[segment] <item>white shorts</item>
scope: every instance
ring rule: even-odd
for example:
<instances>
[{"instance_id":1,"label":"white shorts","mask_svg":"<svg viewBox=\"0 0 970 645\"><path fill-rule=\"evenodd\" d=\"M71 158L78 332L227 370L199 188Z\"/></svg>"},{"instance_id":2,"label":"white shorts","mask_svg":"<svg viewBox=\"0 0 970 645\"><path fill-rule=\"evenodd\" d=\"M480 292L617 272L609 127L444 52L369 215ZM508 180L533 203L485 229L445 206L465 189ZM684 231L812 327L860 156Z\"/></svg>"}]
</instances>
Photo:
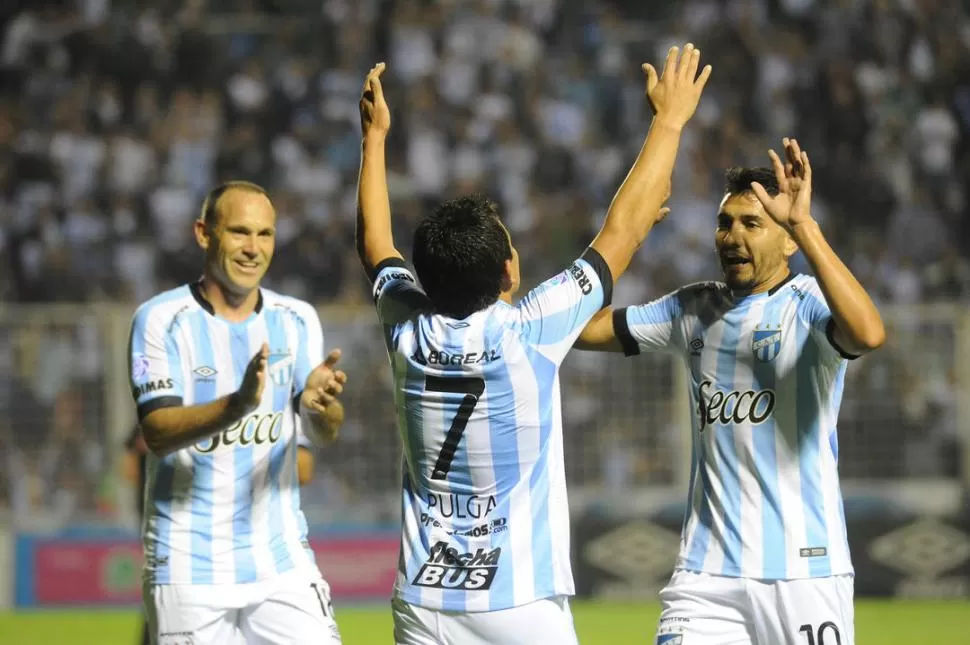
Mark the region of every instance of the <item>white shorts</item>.
<instances>
[{"instance_id":1,"label":"white shorts","mask_svg":"<svg viewBox=\"0 0 970 645\"><path fill-rule=\"evenodd\" d=\"M568 599L565 595L532 602L523 606L502 610L479 612L460 612L429 609L411 604L398 599L392 601L394 628L394 641L396 645L488 645L498 643L505 645L578 645Z\"/></svg>"},{"instance_id":2,"label":"white shorts","mask_svg":"<svg viewBox=\"0 0 970 645\"><path fill-rule=\"evenodd\" d=\"M841 575L819 578L771 581L717 576L703 573L677 570L660 594L662 611L654 645L854 645L853 575Z\"/></svg>"},{"instance_id":3,"label":"white shorts","mask_svg":"<svg viewBox=\"0 0 970 645\"><path fill-rule=\"evenodd\" d=\"M154 645L303 645L309 643L324 645L337 645L341 643L330 598L330 587L318 574L293 570L269 580L239 585L145 585L143 596L151 639Z\"/></svg>"}]
</instances>

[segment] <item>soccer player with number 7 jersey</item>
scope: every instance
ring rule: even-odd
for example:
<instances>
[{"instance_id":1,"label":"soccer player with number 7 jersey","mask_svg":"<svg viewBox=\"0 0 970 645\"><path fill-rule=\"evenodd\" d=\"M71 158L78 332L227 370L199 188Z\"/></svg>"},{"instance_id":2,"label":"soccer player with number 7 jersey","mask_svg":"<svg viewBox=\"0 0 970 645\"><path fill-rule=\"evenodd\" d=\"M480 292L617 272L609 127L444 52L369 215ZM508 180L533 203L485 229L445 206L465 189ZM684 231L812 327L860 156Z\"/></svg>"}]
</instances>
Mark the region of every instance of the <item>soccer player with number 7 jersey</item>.
<instances>
[{"instance_id":1,"label":"soccer player with number 7 jersey","mask_svg":"<svg viewBox=\"0 0 970 645\"><path fill-rule=\"evenodd\" d=\"M869 295L830 248L810 214L811 164L795 140L784 139L785 162L771 151L772 168L731 169L717 216L715 244L725 281L690 285L646 305L601 312L582 333L578 348L634 354L663 350L681 356L687 365L693 418L693 446L687 510L674 575L661 594L663 607L655 645L853 645L853 577L837 470L838 450L836 423L848 361L880 346L886 337L882 320ZM816 277L791 274L788 259L801 249Z\"/></svg>"},{"instance_id":2,"label":"soccer player with number 7 jersey","mask_svg":"<svg viewBox=\"0 0 970 645\"><path fill-rule=\"evenodd\" d=\"M519 258L493 203L476 195L447 201L417 225L412 254L420 289L393 243L383 146L390 124L390 112L383 96L380 63L366 78L361 104L363 134L357 230L358 253L374 288L374 296L394 378L398 423L404 447L401 551L393 602L394 636L397 645L566 645L577 642L567 598L574 593L569 550L569 519L564 470L559 366L588 320L610 302L612 287L663 210L681 130L694 112L711 67L699 70L700 53L689 44L681 55L676 47L670 51L661 77L647 64L647 92L656 116L637 160L614 199L598 237L572 265L527 294L516 306L511 300L519 285Z\"/></svg>"}]
</instances>

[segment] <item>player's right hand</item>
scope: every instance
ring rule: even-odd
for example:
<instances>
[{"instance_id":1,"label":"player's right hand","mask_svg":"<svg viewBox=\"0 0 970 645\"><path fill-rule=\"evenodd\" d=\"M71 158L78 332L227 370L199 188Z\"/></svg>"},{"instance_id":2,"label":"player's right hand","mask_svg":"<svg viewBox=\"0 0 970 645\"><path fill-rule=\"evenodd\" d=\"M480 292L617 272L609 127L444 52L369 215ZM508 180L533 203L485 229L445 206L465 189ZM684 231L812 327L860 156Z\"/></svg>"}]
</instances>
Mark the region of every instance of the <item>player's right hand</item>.
<instances>
[{"instance_id":1,"label":"player's right hand","mask_svg":"<svg viewBox=\"0 0 970 645\"><path fill-rule=\"evenodd\" d=\"M682 128L695 112L701 95L712 70L711 65L707 65L697 74L700 61L700 50L694 48L693 44L687 43L682 54L677 46L669 49L662 75L658 78L655 68L646 63L642 67L647 76L646 94L657 120L676 128Z\"/></svg>"},{"instance_id":2,"label":"player's right hand","mask_svg":"<svg viewBox=\"0 0 970 645\"><path fill-rule=\"evenodd\" d=\"M261 401L265 385L269 349L268 344L263 343L261 349L250 361L245 371L242 383L236 393L236 402L240 407L239 414L247 414L256 409Z\"/></svg>"},{"instance_id":3,"label":"player's right hand","mask_svg":"<svg viewBox=\"0 0 970 645\"><path fill-rule=\"evenodd\" d=\"M370 70L365 80L359 105L361 120L362 132L363 136L372 135L385 136L390 128L390 112L384 97L380 77L385 69L385 63L380 62Z\"/></svg>"}]
</instances>

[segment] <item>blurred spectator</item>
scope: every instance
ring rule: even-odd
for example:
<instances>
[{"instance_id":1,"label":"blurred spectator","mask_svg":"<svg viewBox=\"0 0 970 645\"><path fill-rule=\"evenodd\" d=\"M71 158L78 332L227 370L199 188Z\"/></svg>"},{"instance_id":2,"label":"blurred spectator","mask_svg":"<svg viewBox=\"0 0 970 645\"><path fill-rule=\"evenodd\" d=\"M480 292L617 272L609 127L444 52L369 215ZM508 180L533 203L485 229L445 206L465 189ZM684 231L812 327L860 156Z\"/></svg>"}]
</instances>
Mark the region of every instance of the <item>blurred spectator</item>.
<instances>
[{"instance_id":1,"label":"blurred spectator","mask_svg":"<svg viewBox=\"0 0 970 645\"><path fill-rule=\"evenodd\" d=\"M578 218L577 241L607 204L649 122L637 63L662 57L668 43L691 39L717 67L678 164L675 201L689 206L691 225L678 224L679 208L665 225L664 249L649 241L633 277L661 287L714 274L708 238L698 233L720 194L719 174L726 165L763 163L764 149L786 133L798 134L817 161L819 200L830 212L826 227L836 247L848 251L856 229L884 240L875 290L919 300L936 297L940 290L909 283L911 262L925 263L941 254L940 239L952 240L954 257L967 258L967 242L952 231L965 228L970 82L966 16L940 3L847 2L843 0L749 0L727 3L697 0L645 9L625 1L411 0L346 2L304 3L306 14L280 15L269 2L171 0L148 8L125 0L62 2L32 2L3 24L0 135L11 144L0 164L3 192L3 244L13 251L8 298L23 300L134 299L187 278L194 245L189 226L204 190L220 179L247 178L269 186L291 214L290 241L326 236L327 255L352 255L342 242L353 223L357 154L356 95L361 74L376 58L388 58L395 122L390 164L396 174L395 209L415 198L418 212L461 190L485 189L499 199L513 232L522 237L560 228L564 218ZM355 300L365 284L343 273L340 257L320 262L318 244L288 244L288 263L270 276L306 294L325 270L328 286L320 296ZM527 282L541 278L549 262L526 262ZM555 207L561 203L587 205L564 214ZM676 266L666 266L668 248L678 249ZM537 242L534 255L559 254ZM85 284L62 278L84 274ZM963 288L948 292L965 299Z\"/></svg>"},{"instance_id":2,"label":"blurred spectator","mask_svg":"<svg viewBox=\"0 0 970 645\"><path fill-rule=\"evenodd\" d=\"M794 133L811 153L816 171L816 213L833 245L883 303L970 302L970 181L970 20L958 3L870 0L687 0L679 3L620 0L166 0L149 4L127 0L32 0L0 21L0 291L6 301L31 302L113 300L131 304L196 277L199 257L190 228L205 191L221 179L248 179L270 187L278 213L278 251L267 285L316 302L359 305L369 298L352 249L358 148L356 104L363 73L377 60L389 61L385 84L394 109L388 165L396 235L406 249L417 218L433 204L460 191L483 190L495 197L523 255L524 285L534 284L571 260L589 238L644 137L650 119L639 62L663 60L668 45L691 40L716 67L700 108L683 139L674 179L671 215L655 231L616 290L617 305L646 300L682 284L718 276L711 244L724 167L766 163L765 149ZM17 367L2 382L4 398L18 403L0 431L4 463L0 494L22 510L43 499L67 512L94 507L104 456L87 444L101 433L98 387L103 369L83 324L31 331L5 349ZM928 357L951 357L955 340L935 329L913 354L919 321L899 319L900 344L864 361L843 411L847 445L867 446L845 462L847 475L884 475L886 466L920 472L952 441L955 397L951 379L919 380ZM334 333L328 345L359 348L361 412L325 467L328 498L345 500L394 488L398 456L388 409L370 402L391 399L382 352L374 349L372 328ZM583 423L609 413L616 434L596 449L602 468L571 470L571 477L618 487L662 478L662 449L648 446L642 460L627 459L643 409L608 410L604 365L580 355L573 363L590 369L588 380L570 385L583 395ZM909 462L887 453L918 442L925 432L935 439ZM665 410L654 423L663 428L673 413ZM364 483L354 479L361 468L373 473ZM79 430L66 421L76 416L86 421ZM381 467L360 460L379 453ZM15 433L26 422L43 430Z\"/></svg>"}]
</instances>

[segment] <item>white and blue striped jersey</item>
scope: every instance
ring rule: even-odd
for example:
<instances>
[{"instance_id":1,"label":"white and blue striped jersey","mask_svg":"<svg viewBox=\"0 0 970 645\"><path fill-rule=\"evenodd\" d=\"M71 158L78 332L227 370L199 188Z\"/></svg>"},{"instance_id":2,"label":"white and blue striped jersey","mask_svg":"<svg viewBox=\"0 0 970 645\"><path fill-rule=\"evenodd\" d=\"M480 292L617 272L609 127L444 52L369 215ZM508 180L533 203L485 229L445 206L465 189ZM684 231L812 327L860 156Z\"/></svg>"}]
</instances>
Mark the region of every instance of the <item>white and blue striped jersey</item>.
<instances>
[{"instance_id":1,"label":"white and blue striped jersey","mask_svg":"<svg viewBox=\"0 0 970 645\"><path fill-rule=\"evenodd\" d=\"M129 346L131 384L140 420L159 407L204 404L234 392L240 386L247 365L265 341L269 346L267 379L261 404L256 410L211 437L161 458L148 454L143 531L146 580L156 584L241 584L265 579L297 567L316 569L315 559L307 544L307 525L301 509L296 467L297 447L307 443L300 433L296 404L309 373L323 360L323 336L318 315L310 304L263 289L255 313L244 322L232 323L216 316L195 283L165 292L144 303L134 315Z\"/></svg>"},{"instance_id":2,"label":"white and blue striped jersey","mask_svg":"<svg viewBox=\"0 0 970 645\"><path fill-rule=\"evenodd\" d=\"M613 285L609 269L597 251L589 249L571 267L531 291L515 306L500 301L461 320L433 313L431 304L400 260L384 261L375 276L374 294L395 381L395 400L403 446L402 540L395 593L400 599L426 608L467 612L503 610L553 596L575 594L570 559L570 529L564 467L559 367L584 326L610 299Z\"/></svg>"},{"instance_id":3,"label":"white and blue striped jersey","mask_svg":"<svg viewBox=\"0 0 970 645\"><path fill-rule=\"evenodd\" d=\"M769 292L737 297L723 283L704 283L688 286L648 304L614 311L614 329L628 356L646 351L666 351L682 356L688 367L693 426L692 461L688 498L677 568L726 576L774 580L821 577L852 572L837 468L838 446L836 425L848 356L831 337L835 322L814 277L794 274Z\"/></svg>"}]
</instances>

